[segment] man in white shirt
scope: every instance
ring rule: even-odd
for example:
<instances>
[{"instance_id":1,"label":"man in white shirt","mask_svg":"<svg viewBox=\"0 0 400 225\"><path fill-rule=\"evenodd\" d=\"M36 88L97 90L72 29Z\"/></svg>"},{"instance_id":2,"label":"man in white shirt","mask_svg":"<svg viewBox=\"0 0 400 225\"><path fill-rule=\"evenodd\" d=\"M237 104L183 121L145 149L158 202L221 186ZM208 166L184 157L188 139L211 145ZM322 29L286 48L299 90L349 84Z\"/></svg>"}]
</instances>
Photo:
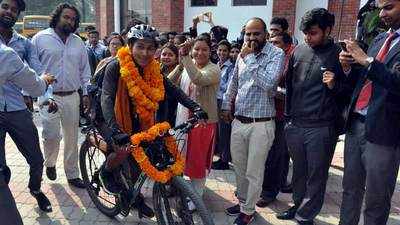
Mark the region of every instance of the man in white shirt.
<instances>
[{"instance_id":1,"label":"man in white shirt","mask_svg":"<svg viewBox=\"0 0 400 225\"><path fill-rule=\"evenodd\" d=\"M87 88L90 78L90 67L86 50L84 44L80 38L74 34L79 25L79 20L80 16L78 10L73 6L65 3L58 5L51 15L50 28L40 32L33 37L32 42L36 48L41 62L46 72L55 75L57 82L53 86L53 91L54 99L50 100L50 105L57 104L59 110L53 114L48 113L44 106L40 112L43 125L43 144L45 157L46 175L51 180L56 180L56 165L61 139L60 128L62 128L64 140L64 168L69 184L79 188L85 188L83 181L79 178L78 159L78 136L79 114L79 95L77 91L81 87L83 91L83 104L86 109L89 107L89 99L87 95Z\"/></svg>"}]
</instances>

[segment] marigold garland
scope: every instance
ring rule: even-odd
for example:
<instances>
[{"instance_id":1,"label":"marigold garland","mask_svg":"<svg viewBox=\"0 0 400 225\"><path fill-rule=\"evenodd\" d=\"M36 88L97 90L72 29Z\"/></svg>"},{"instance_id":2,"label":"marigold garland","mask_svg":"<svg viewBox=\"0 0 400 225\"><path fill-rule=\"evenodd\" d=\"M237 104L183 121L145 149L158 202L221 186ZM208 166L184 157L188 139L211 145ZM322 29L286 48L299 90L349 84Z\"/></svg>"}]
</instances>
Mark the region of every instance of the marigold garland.
<instances>
[{"instance_id":1,"label":"marigold garland","mask_svg":"<svg viewBox=\"0 0 400 225\"><path fill-rule=\"evenodd\" d=\"M131 99L136 107L137 112L141 120L148 125L153 125L149 124L158 108L158 102L163 101L165 92L163 81L163 77L160 70L160 65L156 60L152 60L149 64L144 70L143 78L139 73L138 69L136 67L129 49L129 47L123 47L118 51L117 56L120 63L121 70L120 68L121 77L124 81L127 87L129 96L131 97Z\"/></svg>"},{"instance_id":2,"label":"marigold garland","mask_svg":"<svg viewBox=\"0 0 400 225\"><path fill-rule=\"evenodd\" d=\"M156 139L157 136L166 132L171 128L168 122L164 122L162 123L158 123L153 126L145 132L138 133L131 136L131 142L133 145L133 149L132 154L135 159L138 163L141 169L152 179L158 182L165 183L169 181L172 177L177 176L182 174L184 169L184 159L180 153L179 153L177 145L174 137L170 136L164 137L164 141L168 151L170 152L175 159L175 163L163 171L156 169L151 163L145 153L143 148L139 145L143 141L150 142Z\"/></svg>"},{"instance_id":3,"label":"marigold garland","mask_svg":"<svg viewBox=\"0 0 400 225\"><path fill-rule=\"evenodd\" d=\"M163 81L163 77L160 70L160 65L156 60L152 60L149 65L145 68L143 78L140 74L133 61L130 51L128 47L123 47L118 51L117 56L120 63L121 70L120 68L121 77L124 81L127 87L129 96L136 107L136 111L141 121L149 127L152 125L151 122L158 107L158 102L163 101L165 92ZM158 136L163 133L167 132L170 127L168 122L156 124L146 131L132 135L131 138L131 142L133 146L132 154L142 170L152 179L158 182L165 183L169 181L173 176L182 175L184 168L184 159L180 153L179 153L175 138L171 136L164 137L164 141L168 151L170 152L175 159L175 163L162 172L154 167L149 160L140 144L143 141L151 142Z\"/></svg>"}]
</instances>

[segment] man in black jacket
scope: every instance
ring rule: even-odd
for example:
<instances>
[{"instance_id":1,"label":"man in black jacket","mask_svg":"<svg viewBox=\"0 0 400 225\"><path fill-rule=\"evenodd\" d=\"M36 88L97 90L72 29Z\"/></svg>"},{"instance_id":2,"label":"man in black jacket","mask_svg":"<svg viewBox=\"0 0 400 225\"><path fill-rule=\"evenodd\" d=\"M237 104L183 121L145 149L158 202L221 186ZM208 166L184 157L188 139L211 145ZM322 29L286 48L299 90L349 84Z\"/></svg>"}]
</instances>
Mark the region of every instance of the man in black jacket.
<instances>
[{"instance_id":1,"label":"man in black jacket","mask_svg":"<svg viewBox=\"0 0 400 225\"><path fill-rule=\"evenodd\" d=\"M293 161L293 176L292 181L294 206L282 213L277 215L278 219L296 219L299 224L314 224L313 220L321 210L323 203L329 167L332 159L338 136L336 125L339 115L339 106L336 99L342 90L342 81L344 77L338 58L340 47L334 43L330 35L334 22L334 16L325 9L317 8L306 13L303 17L301 23L301 29L305 36L305 44L300 45L295 49L288 66L286 76L286 86L287 90L285 114L288 121L285 128L286 138L290 156Z\"/></svg>"},{"instance_id":2,"label":"man in black jacket","mask_svg":"<svg viewBox=\"0 0 400 225\"><path fill-rule=\"evenodd\" d=\"M115 140L123 134L131 136L136 133L144 131L142 127L142 121L136 109L138 106L133 103L132 99L129 100L129 115L132 129L128 131L124 126L117 121L117 117L115 111L117 107L124 108L121 104L117 105L117 93L120 87L126 89L126 86L120 86L119 79L122 79L120 72L121 69L119 60L124 60L116 58L107 65L104 76L102 88L101 101L101 106L106 125L110 128L108 131L103 130L102 136L111 137ZM131 52L132 59L139 72L140 76L144 76L144 71L154 58L154 54L157 46L156 39L157 31L151 26L143 25L137 25L131 28L127 35L127 40L129 48ZM114 193L120 192L121 186L116 179L112 178L118 163L127 158L130 155L120 151L108 153L106 162L100 174L100 180L108 191ZM165 95L169 97L174 98L180 103L191 110L198 119L207 119L207 114L201 109L199 105L190 99L183 91L172 84L172 82L163 77L163 83L165 91ZM168 120L168 104L162 101L157 102L159 108L155 114L156 122L163 122ZM143 202L143 196L139 195L135 202L140 215L148 217L154 217L154 212ZM140 173L140 169L137 163L133 161L132 178L135 181ZM109 143L110 139L106 138L107 144L111 145L114 143ZM118 156L118 154L123 154L123 156Z\"/></svg>"},{"instance_id":3,"label":"man in black jacket","mask_svg":"<svg viewBox=\"0 0 400 225\"><path fill-rule=\"evenodd\" d=\"M351 70L349 74L349 82L354 84L355 89L352 95L351 103L347 113L344 158L343 197L341 208L340 225L358 225L364 194L365 194L364 225L379 225L386 224L389 215L391 204L391 198L395 188L397 175L399 170L400 152L399 146L400 140L400 0L379 0L380 18L390 27L389 31L379 34L372 43L367 53L364 53L356 43L351 41L346 41L347 52L342 52L340 58L345 71ZM354 66L350 67L354 62L362 65L362 69L356 69Z\"/></svg>"}]
</instances>

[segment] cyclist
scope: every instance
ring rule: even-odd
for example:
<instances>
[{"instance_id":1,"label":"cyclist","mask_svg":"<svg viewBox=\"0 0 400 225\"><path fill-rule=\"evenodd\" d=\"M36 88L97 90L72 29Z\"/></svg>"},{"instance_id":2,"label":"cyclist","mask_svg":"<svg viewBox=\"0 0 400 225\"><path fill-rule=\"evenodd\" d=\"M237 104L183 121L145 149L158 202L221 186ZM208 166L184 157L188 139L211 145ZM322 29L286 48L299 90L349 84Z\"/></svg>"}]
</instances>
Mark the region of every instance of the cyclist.
<instances>
[{"instance_id":1,"label":"cyclist","mask_svg":"<svg viewBox=\"0 0 400 225\"><path fill-rule=\"evenodd\" d=\"M113 143L120 143L124 140L129 140L129 136L148 129L157 122L167 121L168 117L168 103L164 100L170 98L175 99L190 110L199 120L206 120L208 117L206 112L196 103L186 96L182 90L175 86L168 79L161 75L159 64L154 61L154 54L157 48L157 43L156 39L158 32L152 27L142 24L132 27L127 35L128 48L120 49L116 58L108 64L105 70L101 98L101 106L106 125L110 129L102 132L109 146ZM110 192L115 193L120 193L123 188L116 174L117 169L124 159L129 156L129 148L119 148L113 145L112 152L108 154L105 164L102 167L100 174L100 179L105 189ZM142 194L135 199L135 206L138 210L139 214L148 217L153 217L154 213L152 209L144 203ZM132 173L135 181L140 173L140 169L136 162L133 163ZM131 82L138 77L142 78L151 90L143 88L144 84L139 82ZM149 110L147 114L143 112L149 108L152 103L156 110ZM155 92L162 93L162 99L153 96ZM136 92L132 92L132 86L135 86L136 90L140 89L140 95ZM130 66L126 66L129 62L133 62ZM123 75L128 73L128 77ZM177 66L176 70L181 69Z\"/></svg>"}]
</instances>

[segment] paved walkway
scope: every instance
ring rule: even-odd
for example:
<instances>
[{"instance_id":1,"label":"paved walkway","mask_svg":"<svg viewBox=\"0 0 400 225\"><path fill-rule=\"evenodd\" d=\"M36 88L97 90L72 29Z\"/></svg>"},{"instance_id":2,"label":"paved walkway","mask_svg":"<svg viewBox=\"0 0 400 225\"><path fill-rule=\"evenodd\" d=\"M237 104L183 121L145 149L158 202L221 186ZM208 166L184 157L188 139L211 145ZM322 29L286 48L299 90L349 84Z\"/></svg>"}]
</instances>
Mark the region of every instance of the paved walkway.
<instances>
[{"instance_id":1,"label":"paved walkway","mask_svg":"<svg viewBox=\"0 0 400 225\"><path fill-rule=\"evenodd\" d=\"M136 212L126 218L121 218L111 219L101 214L94 206L85 190L78 189L70 187L67 183L63 170L62 158L63 152L60 152L57 169L58 178L55 182L48 180L44 174L43 191L46 193L53 205L53 212L46 214L39 211L34 198L30 196L27 186L28 180L28 167L26 162L15 146L11 139L7 136L6 143L6 149L7 161L12 171L12 179L10 185L13 194L16 200L18 208L23 218L24 224L29 225L38 224L42 225L55 224L69 224L73 225L88 224L92 225L129 224L138 224L145 225L156 224L155 220L138 220ZM207 187L204 198L207 205L211 211L216 225L227 225L233 223L234 217L225 216L224 209L229 206L237 202L233 194L235 187L234 173L231 169L227 171L212 171L209 178L206 183ZM342 151L343 147L343 142L339 142L333 162L334 166L330 170L330 175L328 183L324 207L315 222L320 225L338 224L339 208L341 201L341 184L343 172L341 170L343 163ZM277 201L273 203L270 207L262 209L257 209L258 212L254 225L279 225L293 225L297 223L290 221L280 221L275 218L275 214L284 210L289 207L292 197L288 194L280 194ZM399 181L392 202L392 206L390 218L388 224L395 225L400 224L400 185ZM146 184L145 194L147 203L151 203L151 182ZM39 132L41 131L40 124L36 121L38 126Z\"/></svg>"}]
</instances>

